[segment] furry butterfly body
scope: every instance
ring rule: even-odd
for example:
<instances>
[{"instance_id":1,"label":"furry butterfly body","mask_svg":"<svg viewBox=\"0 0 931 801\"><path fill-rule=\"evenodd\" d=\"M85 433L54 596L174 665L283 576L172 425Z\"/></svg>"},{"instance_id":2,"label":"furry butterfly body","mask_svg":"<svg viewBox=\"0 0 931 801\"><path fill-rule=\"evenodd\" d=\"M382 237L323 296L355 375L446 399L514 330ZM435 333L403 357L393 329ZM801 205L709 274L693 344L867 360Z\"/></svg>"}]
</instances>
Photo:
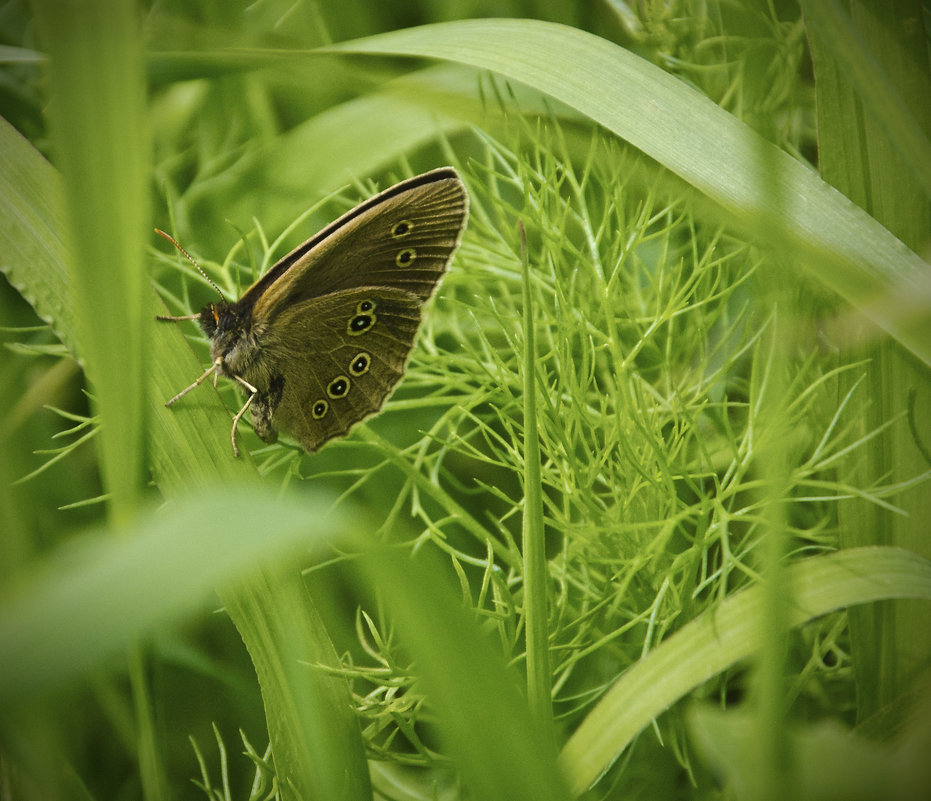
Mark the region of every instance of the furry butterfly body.
<instances>
[{"instance_id":1,"label":"furry butterfly body","mask_svg":"<svg viewBox=\"0 0 931 801\"><path fill-rule=\"evenodd\" d=\"M240 383L249 398L234 418L231 436L236 453L236 423L249 409L254 429L261 440L274 443L280 430L291 435L307 450L312 452L380 409L402 377L420 324L423 306L436 289L460 241L468 216L468 196L456 170L446 167L403 181L357 206L280 260L235 302L221 301L209 304L197 315L161 319L197 319L210 341L211 365L195 382L165 404L170 405L211 375L224 375Z\"/></svg>"}]
</instances>

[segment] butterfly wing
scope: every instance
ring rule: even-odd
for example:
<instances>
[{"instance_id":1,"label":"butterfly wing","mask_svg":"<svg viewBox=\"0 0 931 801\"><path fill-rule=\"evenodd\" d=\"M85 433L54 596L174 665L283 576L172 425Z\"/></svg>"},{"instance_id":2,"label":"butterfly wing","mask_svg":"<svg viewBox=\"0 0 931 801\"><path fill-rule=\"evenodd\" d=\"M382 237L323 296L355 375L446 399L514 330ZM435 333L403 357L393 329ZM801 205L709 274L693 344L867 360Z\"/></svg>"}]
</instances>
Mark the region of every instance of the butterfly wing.
<instances>
[{"instance_id":1,"label":"butterfly wing","mask_svg":"<svg viewBox=\"0 0 931 801\"><path fill-rule=\"evenodd\" d=\"M369 199L335 221L282 259L245 293L238 303L239 311L260 325L267 325L295 304L338 291L362 287L381 286L402 289L423 302L431 296L459 243L468 213L468 196L456 170L446 167L406 180Z\"/></svg>"},{"instance_id":2,"label":"butterfly wing","mask_svg":"<svg viewBox=\"0 0 931 801\"><path fill-rule=\"evenodd\" d=\"M251 411L256 432L264 439L272 442L276 427L292 435L308 451L315 451L330 439L345 434L353 425L378 411L403 375L421 318L421 297L401 288L378 286L341 290L293 304L281 310L274 325L262 337L263 361L272 366L267 387L253 403Z\"/></svg>"}]
</instances>

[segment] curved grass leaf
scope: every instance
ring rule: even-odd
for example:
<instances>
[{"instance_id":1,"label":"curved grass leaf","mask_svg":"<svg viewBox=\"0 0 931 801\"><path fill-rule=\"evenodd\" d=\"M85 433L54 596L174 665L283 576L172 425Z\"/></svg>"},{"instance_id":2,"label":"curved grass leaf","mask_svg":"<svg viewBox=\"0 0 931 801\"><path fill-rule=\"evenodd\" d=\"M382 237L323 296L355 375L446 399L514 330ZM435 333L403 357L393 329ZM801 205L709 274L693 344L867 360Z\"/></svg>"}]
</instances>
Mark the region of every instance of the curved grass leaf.
<instances>
[{"instance_id":1,"label":"curved grass leaf","mask_svg":"<svg viewBox=\"0 0 931 801\"><path fill-rule=\"evenodd\" d=\"M51 326L56 335L76 359L80 359L74 336L75 325L73 303L65 263L65 246L63 237L65 225L60 176L33 146L4 119L0 117L0 242L0 271L30 304L38 316Z\"/></svg>"},{"instance_id":2,"label":"curved grass leaf","mask_svg":"<svg viewBox=\"0 0 931 801\"><path fill-rule=\"evenodd\" d=\"M307 502L298 502L249 488L239 487L177 502L170 509L144 517L131 536L96 535L72 543L6 588L0 607L0 708L6 709L79 679L89 671L126 651L133 643L157 629L203 608L217 586L229 586L232 582L303 548L317 539L329 537L346 525L342 516L322 517L307 514ZM312 497L320 506L330 503L326 498ZM266 526L269 518L277 521L273 531Z\"/></svg>"},{"instance_id":3,"label":"curved grass leaf","mask_svg":"<svg viewBox=\"0 0 931 801\"><path fill-rule=\"evenodd\" d=\"M762 138L757 133L681 81L613 43L577 29L542 21L497 19L449 22L398 31L337 45L329 50L374 55L405 55L450 60L493 71L547 93L633 144L719 204L732 218L752 231L797 249L808 272L858 308L925 362L931 365L931 317L923 304L911 315L903 315L897 302L878 303L882 298L929 298L928 265L869 215L803 165Z\"/></svg>"},{"instance_id":4,"label":"curved grass leaf","mask_svg":"<svg viewBox=\"0 0 931 801\"><path fill-rule=\"evenodd\" d=\"M694 619L624 673L569 739L560 756L572 789L577 795L598 780L633 738L654 718L694 688L734 663L755 653L764 634L759 624L765 602L763 587L755 586L733 595L708 612ZM847 550L798 562L785 569L786 583L793 588L793 605L787 615L787 624L793 627L837 609L887 598L931 598L931 562L905 550L878 547Z\"/></svg>"}]
</instances>

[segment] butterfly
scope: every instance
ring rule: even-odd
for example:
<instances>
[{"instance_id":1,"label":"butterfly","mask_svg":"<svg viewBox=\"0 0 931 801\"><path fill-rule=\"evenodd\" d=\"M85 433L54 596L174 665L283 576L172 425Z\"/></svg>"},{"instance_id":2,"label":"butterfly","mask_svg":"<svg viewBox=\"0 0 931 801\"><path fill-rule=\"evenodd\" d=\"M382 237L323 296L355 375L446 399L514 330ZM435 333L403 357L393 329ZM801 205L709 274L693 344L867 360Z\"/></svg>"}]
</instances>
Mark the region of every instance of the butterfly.
<instances>
[{"instance_id":1,"label":"butterfly","mask_svg":"<svg viewBox=\"0 0 931 801\"><path fill-rule=\"evenodd\" d=\"M231 438L234 454L238 457L237 425L248 409L255 433L265 442L276 442L279 430L290 435L311 453L332 439L346 434L353 425L379 411L404 374L427 301L435 291L459 245L467 221L469 200L464 184L453 167L444 167L402 181L353 208L282 258L234 302L228 302L214 284L221 300L207 304L198 314L157 318L166 321L197 320L209 340L211 364L202 375L166 403L170 406L211 376L226 376L239 384L248 397L233 419ZM158 231L193 261L170 235Z\"/></svg>"}]
</instances>

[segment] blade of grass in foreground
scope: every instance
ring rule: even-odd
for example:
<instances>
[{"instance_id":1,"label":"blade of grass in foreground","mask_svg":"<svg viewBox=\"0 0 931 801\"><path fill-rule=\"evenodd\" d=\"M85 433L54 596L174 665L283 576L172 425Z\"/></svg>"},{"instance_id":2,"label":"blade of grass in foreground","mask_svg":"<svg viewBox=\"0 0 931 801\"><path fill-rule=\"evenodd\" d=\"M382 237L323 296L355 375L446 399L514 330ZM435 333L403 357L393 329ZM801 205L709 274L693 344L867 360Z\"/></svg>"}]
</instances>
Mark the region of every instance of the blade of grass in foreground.
<instances>
[{"instance_id":1,"label":"blade of grass in foreground","mask_svg":"<svg viewBox=\"0 0 931 801\"><path fill-rule=\"evenodd\" d=\"M848 84L855 87L856 93L876 124L881 127L885 138L902 156L912 179L921 187L926 197L931 197L931 145L925 131L916 119L909 105L886 74L860 36L853 23L836 0L802 1L807 29L817 31L818 37L824 41ZM902 39L889 43L898 50L892 60L907 65L906 70L914 70L904 88L920 87L927 75L927 58L923 76L919 67L924 46L916 53L909 53ZM884 15L897 15L901 9L883 2L864 5L863 15L875 22L881 20L896 28L896 22L883 19ZM902 21L900 36L908 27L919 28Z\"/></svg>"},{"instance_id":2,"label":"blade of grass in foreground","mask_svg":"<svg viewBox=\"0 0 931 801\"><path fill-rule=\"evenodd\" d=\"M188 382L198 366L179 329L155 323L156 300L150 296L145 317L153 359L148 397L151 411L153 468L165 497L176 501L194 490L203 491L197 518L185 519L183 510L167 513L169 536L136 544L131 536L112 545L127 551L95 551L99 564L87 563L85 573L55 577L58 588L41 586L0 613L0 660L21 666L23 671L1 671L0 699L46 694L60 684L75 681L107 655L124 651L133 638L192 612L207 588L241 574L240 568L277 553L276 539L311 530L321 517L308 511L328 508L331 500L305 497L295 510L286 498L250 507L247 496L237 495L246 508L239 515L216 484L241 487L255 471L246 459L233 459L229 439L229 423L220 402L190 403L175 411L164 410L163 400ZM249 650L259 676L270 738L280 759L279 770L299 788L318 788L317 797L333 797L332 788L340 782L360 799L370 795L361 739L343 686L324 673L298 667L299 661L337 668L339 663L319 615L300 586L297 566L290 575L258 569L222 591L224 601ZM58 174L33 147L4 122L0 126L0 162L12 168L0 171L0 207L7 211L0 220L0 251L4 273L67 345L79 347L61 236L64 226ZM321 736L340 748L337 755L321 763L306 743L318 743ZM89 603L97 598L107 599L107 611L120 617L115 623ZM152 571L137 577L132 564L151 564ZM77 636L78 644L49 634L58 631ZM152 578L161 591L146 596ZM239 530L247 542L235 541ZM158 565L170 570L167 579Z\"/></svg>"},{"instance_id":3,"label":"blade of grass in foreground","mask_svg":"<svg viewBox=\"0 0 931 801\"><path fill-rule=\"evenodd\" d=\"M475 616L454 596L445 578L442 564L423 555L412 558L395 550L386 549L368 554L361 563L365 580L383 595L406 648L410 650L430 704L442 725L437 728L458 768L470 797L487 801L555 801L568 799L563 776L559 774L552 740L542 733L520 691L518 675L506 666L499 648L479 630Z\"/></svg>"},{"instance_id":4,"label":"blade of grass in foreground","mask_svg":"<svg viewBox=\"0 0 931 801\"><path fill-rule=\"evenodd\" d=\"M97 439L105 488L109 495L111 519L122 523L131 520L143 485L144 413L144 338L141 324L146 275L143 263L143 234L148 216L146 168L149 160L146 136L141 34L135 9L130 4L93 0L79 5L43 0L35 4L38 31L50 54L49 79L53 101L48 105L51 140L63 178L70 277L75 325L74 334L92 387L94 404L103 419L108 420Z\"/></svg>"},{"instance_id":5,"label":"blade of grass in foreground","mask_svg":"<svg viewBox=\"0 0 931 801\"><path fill-rule=\"evenodd\" d=\"M366 799L371 797L368 767L358 718L353 715L350 686L336 670L341 662L321 617L308 592L303 575L290 563L282 569L268 569L243 578L232 590L220 592L226 608L247 645L261 686L277 776L284 798L297 800L338 798ZM302 503L304 521L310 517Z\"/></svg>"},{"instance_id":6,"label":"blade of grass in foreground","mask_svg":"<svg viewBox=\"0 0 931 801\"><path fill-rule=\"evenodd\" d=\"M295 558L305 552L309 543L330 538L348 528L347 516L308 514L308 509L329 508L333 498L317 493L305 494L298 500L241 486L178 501L159 513L142 518L130 536L89 538L51 557L9 589L0 603L0 706L9 725L17 707L78 682L161 627L184 620L201 611L217 587L250 652L261 685L269 733L285 798L370 797L368 773L357 720L352 714L348 686L342 678L321 668L335 669L340 662L306 590Z\"/></svg>"},{"instance_id":7,"label":"blade of grass in foreground","mask_svg":"<svg viewBox=\"0 0 931 801\"><path fill-rule=\"evenodd\" d=\"M333 535L346 525L342 516L308 517L306 504L240 487L178 502L167 510L143 517L132 537L90 537L56 553L5 589L0 605L0 708L4 710L77 681L155 629L186 618L193 610L202 609L215 587L225 585L283 556L307 547L308 541ZM272 530L265 525L271 517L280 523ZM313 497L318 504L329 504L328 498Z\"/></svg>"},{"instance_id":8,"label":"blade of grass in foreground","mask_svg":"<svg viewBox=\"0 0 931 801\"><path fill-rule=\"evenodd\" d=\"M64 179L67 258L76 326L73 332L91 388L91 404L102 423L95 441L110 521L122 528L136 517L144 485L145 414L145 341L141 324L145 287L142 234L148 214L147 169L149 160L142 61L143 50L138 17L132 4L92 0L77 5L50 0L38 0L34 5L37 32L50 57L46 71L51 101L46 108L52 147ZM138 648L129 652L128 671L134 703L138 758L144 798L164 798L167 786L147 685L143 654Z\"/></svg>"},{"instance_id":9,"label":"blade of grass in foreground","mask_svg":"<svg viewBox=\"0 0 931 801\"><path fill-rule=\"evenodd\" d=\"M924 187L929 183L890 147L889 124L907 108L920 118L921 125L898 143L899 151L920 147L921 130L931 133L931 80L924 29L909 25L902 5L876 0L854 4L848 18L834 2L803 3L815 75L820 170L825 178L864 208L869 208L905 242L919 251L931 238L931 196ZM857 486L905 482L929 469L926 431L931 430L931 373L892 342L868 343L863 351L870 391L856 394L854 416L862 432L881 432L866 443L848 478ZM858 719L888 724L900 717L887 712L907 698L931 658L931 619L925 603L904 601L857 608L849 614L851 649L854 662ZM895 497L901 514L857 497L838 505L840 546L846 547L880 544L904 547L931 558L931 539L927 535L927 522L931 514L931 495L926 486L914 486ZM906 409L908 424L885 425ZM840 391L852 380L847 373ZM931 171L931 156L923 165Z\"/></svg>"},{"instance_id":10,"label":"blade of grass in foreground","mask_svg":"<svg viewBox=\"0 0 931 801\"><path fill-rule=\"evenodd\" d=\"M560 756L573 793L577 795L596 782L634 738L652 720L694 688L736 662L752 655L757 650L762 630L760 623L764 601L764 588L755 586L734 594L682 628L626 671L617 681L569 739ZM787 625L793 627L834 610L887 598L931 598L931 562L910 552L891 548L862 548L810 558L791 565L785 571L786 584L794 587L794 605L787 615Z\"/></svg>"},{"instance_id":11,"label":"blade of grass in foreground","mask_svg":"<svg viewBox=\"0 0 931 801\"><path fill-rule=\"evenodd\" d=\"M541 21L496 19L449 22L403 30L333 46L338 52L429 57L462 62L522 82L552 96L623 138L690 183L755 232L770 230L787 233L813 275L857 307L925 362L931 365L931 317L919 307L917 315L901 315L900 304L875 302L883 297L928 298L928 265L872 218L802 164L761 138L758 134L681 81L613 43L577 29ZM773 173L779 185L774 188L766 180ZM775 193L782 197L778 205L771 202Z\"/></svg>"}]
</instances>

